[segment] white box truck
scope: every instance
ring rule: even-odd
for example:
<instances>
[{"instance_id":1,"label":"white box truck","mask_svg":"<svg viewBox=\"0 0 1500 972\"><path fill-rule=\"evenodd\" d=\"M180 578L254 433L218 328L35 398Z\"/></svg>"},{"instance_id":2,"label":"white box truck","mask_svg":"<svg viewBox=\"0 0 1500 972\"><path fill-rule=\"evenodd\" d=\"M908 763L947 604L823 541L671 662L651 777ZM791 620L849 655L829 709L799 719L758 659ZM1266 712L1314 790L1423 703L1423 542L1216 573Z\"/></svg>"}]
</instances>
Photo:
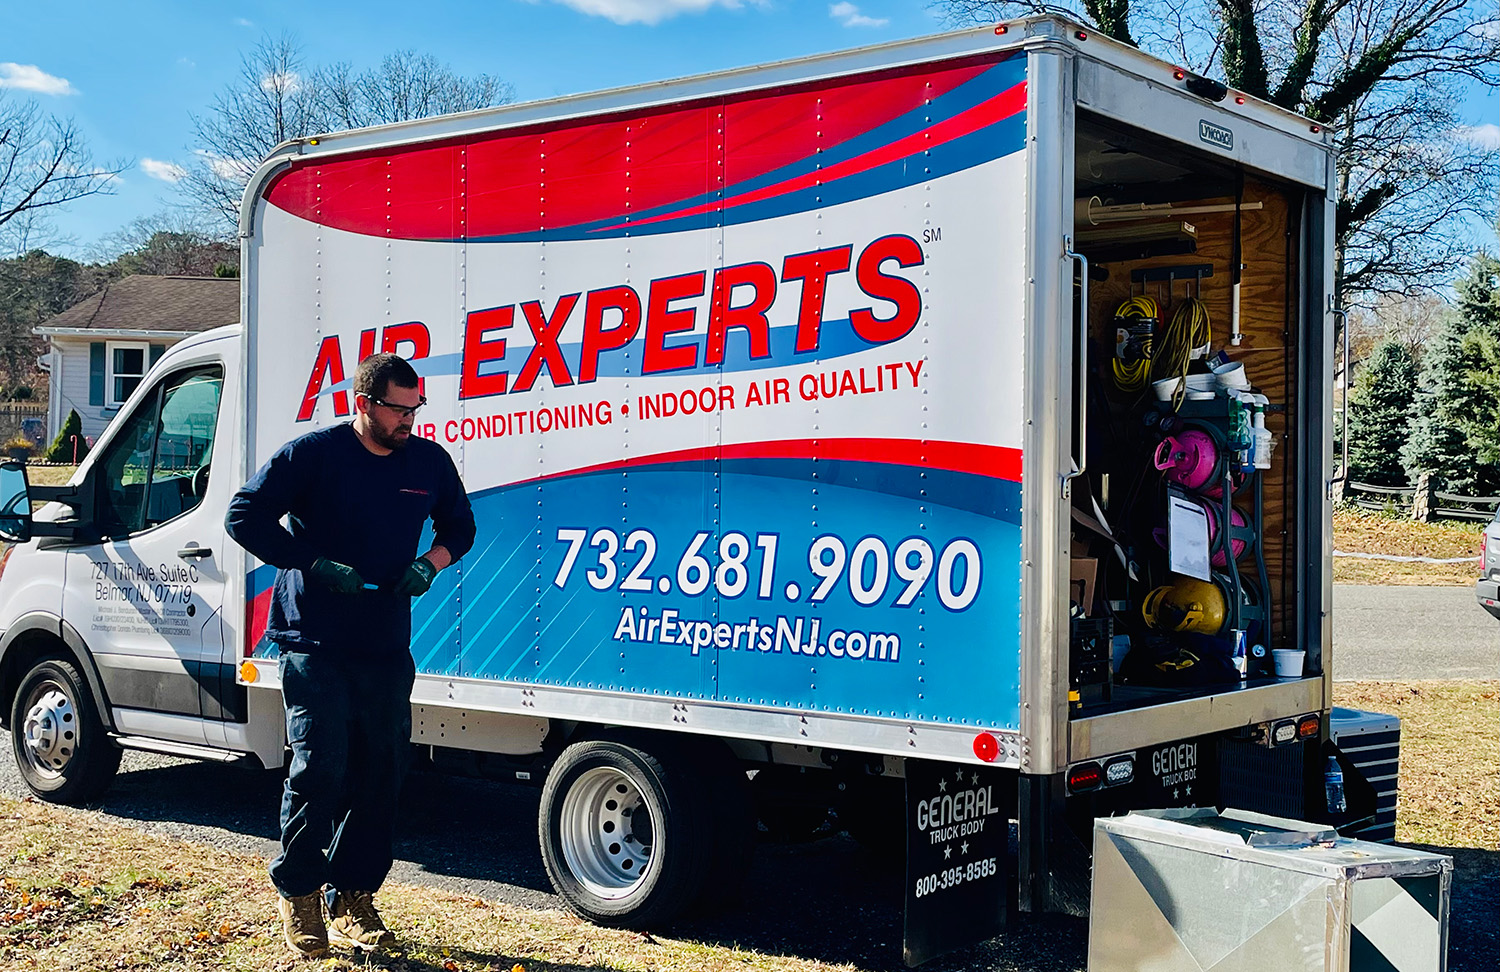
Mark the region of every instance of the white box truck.
<instances>
[{"instance_id":1,"label":"white box truck","mask_svg":"<svg viewBox=\"0 0 1500 972\"><path fill-rule=\"evenodd\" d=\"M907 850L907 961L1000 932L1010 911L1074 910L1087 904L1086 836L1093 817L1135 808L1210 804L1337 821L1324 799L1330 701L1331 237L1335 180L1330 137L1317 125L1058 19L1033 18L855 51L294 141L264 161L243 198L242 321L171 347L141 383L66 487L28 487L23 466L0 469L9 548L0 564L0 703L25 780L42 798L72 802L100 793L126 747L281 765L285 740L272 644L262 637L274 572L229 542L222 525L229 496L287 439L350 416L350 376L359 359L382 349L413 360L429 400L415 430L451 450L480 523L476 547L413 606L414 740L438 765L542 784L541 853L557 891L582 916L623 926L657 923L737 882L756 828L805 833L836 817L855 837ZM1294 653L1276 677L1271 652Z\"/></svg>"}]
</instances>

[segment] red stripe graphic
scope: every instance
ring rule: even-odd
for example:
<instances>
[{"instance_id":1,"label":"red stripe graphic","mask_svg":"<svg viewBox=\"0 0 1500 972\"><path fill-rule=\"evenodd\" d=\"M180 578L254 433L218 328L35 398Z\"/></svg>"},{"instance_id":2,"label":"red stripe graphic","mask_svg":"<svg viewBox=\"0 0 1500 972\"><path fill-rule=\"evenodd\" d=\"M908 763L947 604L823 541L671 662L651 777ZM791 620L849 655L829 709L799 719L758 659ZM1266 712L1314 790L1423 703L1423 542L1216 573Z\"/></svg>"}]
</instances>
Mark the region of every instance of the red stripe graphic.
<instances>
[{"instance_id":1,"label":"red stripe graphic","mask_svg":"<svg viewBox=\"0 0 1500 972\"><path fill-rule=\"evenodd\" d=\"M1021 482L1022 452L1016 448L946 441L874 438L780 440L694 448L615 460L507 484L514 485L612 470L690 461L750 459L809 459L866 462L931 468Z\"/></svg>"},{"instance_id":2,"label":"red stripe graphic","mask_svg":"<svg viewBox=\"0 0 1500 972\"><path fill-rule=\"evenodd\" d=\"M686 106L675 105L581 121L569 121L482 134L435 145L403 147L347 157L311 158L296 162L265 191L270 203L295 216L349 232L403 239L448 240L525 233L603 220L698 198L708 192L756 178L848 140L918 108L977 76L995 61L991 58L935 68L930 66L758 92Z\"/></svg>"},{"instance_id":3,"label":"red stripe graphic","mask_svg":"<svg viewBox=\"0 0 1500 972\"><path fill-rule=\"evenodd\" d=\"M667 220L685 218L734 206L745 205L852 176L948 142L1010 117L1026 108L1026 84L1023 82L959 114L920 131L861 155L770 186L694 207L633 221L630 225L641 226ZM624 222L604 228L610 230L624 226Z\"/></svg>"},{"instance_id":4,"label":"red stripe graphic","mask_svg":"<svg viewBox=\"0 0 1500 972\"><path fill-rule=\"evenodd\" d=\"M247 613L247 623L248 629L243 648L246 657L252 655L267 629L270 605L274 591L272 586L255 595L251 599Z\"/></svg>"}]
</instances>

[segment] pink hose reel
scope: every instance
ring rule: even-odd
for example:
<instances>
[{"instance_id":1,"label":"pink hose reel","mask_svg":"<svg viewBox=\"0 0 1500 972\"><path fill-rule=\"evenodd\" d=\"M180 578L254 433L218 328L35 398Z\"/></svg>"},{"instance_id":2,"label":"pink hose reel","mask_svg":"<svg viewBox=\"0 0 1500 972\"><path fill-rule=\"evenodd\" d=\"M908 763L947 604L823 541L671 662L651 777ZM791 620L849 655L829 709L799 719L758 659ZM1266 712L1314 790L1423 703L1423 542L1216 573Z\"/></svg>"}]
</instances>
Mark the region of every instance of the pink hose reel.
<instances>
[{"instance_id":1,"label":"pink hose reel","mask_svg":"<svg viewBox=\"0 0 1500 972\"><path fill-rule=\"evenodd\" d=\"M1170 435L1157 446L1157 467L1169 483L1175 483L1187 489L1198 490L1216 483L1223 471L1220 465L1220 451L1212 436L1197 429L1189 429L1176 435Z\"/></svg>"},{"instance_id":2,"label":"pink hose reel","mask_svg":"<svg viewBox=\"0 0 1500 972\"><path fill-rule=\"evenodd\" d=\"M1224 471L1221 451L1214 437L1200 429L1189 428L1175 436L1169 435L1159 444L1154 457L1155 468L1162 472L1167 481L1192 491L1202 491L1206 488L1218 486Z\"/></svg>"}]
</instances>

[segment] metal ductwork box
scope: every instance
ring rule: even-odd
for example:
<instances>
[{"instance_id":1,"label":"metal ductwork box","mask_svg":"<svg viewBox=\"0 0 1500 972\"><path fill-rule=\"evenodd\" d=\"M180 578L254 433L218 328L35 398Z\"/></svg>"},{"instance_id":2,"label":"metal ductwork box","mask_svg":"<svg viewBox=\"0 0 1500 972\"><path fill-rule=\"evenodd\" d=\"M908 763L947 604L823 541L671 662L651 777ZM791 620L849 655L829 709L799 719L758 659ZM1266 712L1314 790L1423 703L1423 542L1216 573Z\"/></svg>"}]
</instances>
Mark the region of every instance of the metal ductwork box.
<instances>
[{"instance_id":1,"label":"metal ductwork box","mask_svg":"<svg viewBox=\"0 0 1500 972\"><path fill-rule=\"evenodd\" d=\"M1446 966L1452 858L1383 844L1342 838L1320 825L1234 810L1153 810L1095 821L1088 972L1358 972L1441 972Z\"/></svg>"}]
</instances>

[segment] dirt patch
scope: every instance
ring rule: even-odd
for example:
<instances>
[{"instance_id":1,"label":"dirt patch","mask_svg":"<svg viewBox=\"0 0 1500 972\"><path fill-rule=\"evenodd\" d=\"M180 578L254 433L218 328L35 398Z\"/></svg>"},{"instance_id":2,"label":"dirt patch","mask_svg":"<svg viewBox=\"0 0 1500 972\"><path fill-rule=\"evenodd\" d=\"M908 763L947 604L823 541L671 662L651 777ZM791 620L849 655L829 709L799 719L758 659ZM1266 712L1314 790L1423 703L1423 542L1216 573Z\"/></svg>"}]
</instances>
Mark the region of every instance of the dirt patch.
<instances>
[{"instance_id":1,"label":"dirt patch","mask_svg":"<svg viewBox=\"0 0 1500 972\"><path fill-rule=\"evenodd\" d=\"M1334 548L1339 551L1425 557L1440 559L1478 556L1482 525L1476 522L1448 521L1421 523L1399 515L1352 509L1339 509L1333 515ZM1479 574L1478 560L1449 564L1371 560L1363 558L1334 557L1334 583L1394 585L1472 585Z\"/></svg>"}]
</instances>

